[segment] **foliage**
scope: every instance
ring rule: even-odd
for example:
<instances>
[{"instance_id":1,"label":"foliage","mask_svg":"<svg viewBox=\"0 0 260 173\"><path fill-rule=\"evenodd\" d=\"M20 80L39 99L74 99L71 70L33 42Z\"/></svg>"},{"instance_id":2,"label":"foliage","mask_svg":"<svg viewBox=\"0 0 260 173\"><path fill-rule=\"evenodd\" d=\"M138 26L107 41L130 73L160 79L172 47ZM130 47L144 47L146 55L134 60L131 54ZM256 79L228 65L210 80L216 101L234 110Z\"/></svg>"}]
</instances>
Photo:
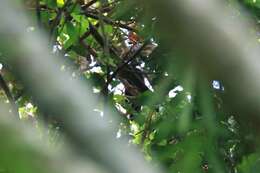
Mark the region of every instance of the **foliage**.
<instances>
[{"instance_id":1,"label":"foliage","mask_svg":"<svg viewBox=\"0 0 260 173\"><path fill-rule=\"evenodd\" d=\"M244 173L259 172L259 158L256 136L251 132L257 129L248 129L247 123L239 121L233 116L233 112L227 110L223 104L223 98L227 90L224 83L218 80L210 80L202 79L196 75L197 71L190 66L184 67L177 57L181 56L172 50L157 33L158 18L145 15L146 11L135 1L128 0L41 0L37 1L31 0L24 0L24 7L33 19L31 25L27 27L27 32L44 31L49 36L50 52L54 54L59 54L71 63L60 67L61 71L72 71L71 77L80 79L86 83L90 83L94 93L103 98L94 110L102 116L106 116L104 108L107 103L116 112L114 116L120 116L116 138L127 138L134 145L138 146L148 161L157 164L162 164L167 172L239 172ZM61 141L62 123L48 115L39 107L30 93L13 71L13 67L4 60L5 55L1 54L2 64L1 75L4 80L0 80L0 84L3 89L1 96L5 102L11 103L11 110L19 115L21 121L29 121L36 129L40 129L39 124L40 119L44 119L48 124L50 132L49 136L51 145L56 145ZM239 2L255 16L255 21L258 22L260 6L259 0L245 0ZM237 1L230 1L229 5L239 12L238 18L243 17L244 9L233 4Z\"/></svg>"}]
</instances>

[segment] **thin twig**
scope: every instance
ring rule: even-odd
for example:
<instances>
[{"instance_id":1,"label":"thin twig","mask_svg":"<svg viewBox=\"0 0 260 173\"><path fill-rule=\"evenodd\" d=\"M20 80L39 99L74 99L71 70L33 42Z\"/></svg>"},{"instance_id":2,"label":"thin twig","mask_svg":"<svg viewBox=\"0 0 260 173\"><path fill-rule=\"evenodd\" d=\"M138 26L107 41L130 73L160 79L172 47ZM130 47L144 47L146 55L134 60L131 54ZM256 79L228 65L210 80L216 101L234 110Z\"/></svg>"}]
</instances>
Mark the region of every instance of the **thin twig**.
<instances>
[{"instance_id":1,"label":"thin twig","mask_svg":"<svg viewBox=\"0 0 260 173\"><path fill-rule=\"evenodd\" d=\"M62 8L58 10L57 14L52 24L50 31L50 41L52 44L53 40L53 36L54 32L60 21L61 17L62 14L69 4L70 4L71 0L67 0Z\"/></svg>"},{"instance_id":2,"label":"thin twig","mask_svg":"<svg viewBox=\"0 0 260 173\"><path fill-rule=\"evenodd\" d=\"M104 48L103 54L108 61L109 59L110 53L109 48L109 44L107 36L105 32L104 25L104 20L102 16L103 16L101 12L99 11L101 10L98 10L99 14L100 28L101 28L102 36L104 45L103 49ZM110 70L109 63L107 63L106 66L106 71L107 69L106 76L106 82L104 87L105 89L104 96L105 94L105 104L107 103L108 99L109 90L108 87L109 86L108 79L110 75Z\"/></svg>"},{"instance_id":3,"label":"thin twig","mask_svg":"<svg viewBox=\"0 0 260 173\"><path fill-rule=\"evenodd\" d=\"M149 132L149 130L152 122L152 118L154 114L154 111L150 111L147 117L144 125L144 129L142 135L141 141L141 145L143 145L145 141L145 140L149 135L150 130Z\"/></svg>"},{"instance_id":4,"label":"thin twig","mask_svg":"<svg viewBox=\"0 0 260 173\"><path fill-rule=\"evenodd\" d=\"M89 22L89 27L91 34L102 48L103 47L105 46L104 40L97 30L96 27L91 24L91 22ZM112 45L108 44L108 48L111 54L115 55L116 57L120 57L116 51L116 48Z\"/></svg>"}]
</instances>

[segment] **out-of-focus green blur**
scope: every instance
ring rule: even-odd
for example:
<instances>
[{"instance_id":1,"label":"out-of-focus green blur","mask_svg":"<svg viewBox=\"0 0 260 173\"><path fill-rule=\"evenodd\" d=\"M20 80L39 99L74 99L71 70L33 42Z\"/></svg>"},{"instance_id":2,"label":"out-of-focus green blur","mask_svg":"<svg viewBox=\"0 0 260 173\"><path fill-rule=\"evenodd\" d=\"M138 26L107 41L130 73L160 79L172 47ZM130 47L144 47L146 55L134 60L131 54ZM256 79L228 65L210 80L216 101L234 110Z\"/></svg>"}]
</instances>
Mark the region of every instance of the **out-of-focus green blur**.
<instances>
[{"instance_id":1,"label":"out-of-focus green blur","mask_svg":"<svg viewBox=\"0 0 260 173\"><path fill-rule=\"evenodd\" d=\"M0 173L61 172L92 172L96 173L111 172L115 173L202 172L255 173L259 172L259 136L260 110L259 55L259 34L260 0L185 0L167 0L163 1L149 0L140 1L134 0L29 0L15 1L1 0L0 5L0 78L1 96L0 137Z\"/></svg>"}]
</instances>

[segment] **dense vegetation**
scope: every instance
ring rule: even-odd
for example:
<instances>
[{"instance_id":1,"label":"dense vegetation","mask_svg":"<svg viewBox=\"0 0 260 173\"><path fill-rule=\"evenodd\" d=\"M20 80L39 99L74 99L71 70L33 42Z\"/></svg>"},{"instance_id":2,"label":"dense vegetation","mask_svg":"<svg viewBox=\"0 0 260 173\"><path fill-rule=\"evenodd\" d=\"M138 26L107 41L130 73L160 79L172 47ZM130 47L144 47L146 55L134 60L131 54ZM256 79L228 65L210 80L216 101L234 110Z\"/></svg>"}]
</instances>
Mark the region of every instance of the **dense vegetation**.
<instances>
[{"instance_id":1,"label":"dense vegetation","mask_svg":"<svg viewBox=\"0 0 260 173\"><path fill-rule=\"evenodd\" d=\"M147 161L156 165L161 165L166 172L205 172L256 173L260 171L257 128L249 122L244 120L243 116L250 116L230 108L224 97L230 90L221 79L201 77L200 73L191 61L186 61L184 54L179 51L178 42L169 43L165 36L175 33L159 33L164 32L159 25L169 19L164 19L151 12L140 2L128 0L22 0L24 7L32 21L25 32L31 33L44 31L49 40L49 53L62 57L68 64L59 65L60 71L70 73L72 79L78 79L88 84L100 102L94 106L92 116L106 117L108 113L105 108L108 104L112 112L112 116L120 119L116 130L113 135L115 140L129 140L130 145L138 146ZM53 113L40 104L17 72L13 64L8 61L5 54L1 52L1 73L0 77L1 95L2 100L10 106L10 110L22 121L29 122L39 136L44 136L47 131L48 143L55 148L61 145L66 129L62 119L53 118ZM244 0L236 1L228 0L226 6L234 11L234 18L242 19L248 17L246 11L250 11L251 19L259 26L260 0ZM0 172L9 172L11 163L2 163L0 158ZM41 124L42 119L47 125L48 131ZM253 31L257 33L258 28L248 28ZM256 41L260 35L255 34ZM253 122L254 118L248 119Z\"/></svg>"}]
</instances>

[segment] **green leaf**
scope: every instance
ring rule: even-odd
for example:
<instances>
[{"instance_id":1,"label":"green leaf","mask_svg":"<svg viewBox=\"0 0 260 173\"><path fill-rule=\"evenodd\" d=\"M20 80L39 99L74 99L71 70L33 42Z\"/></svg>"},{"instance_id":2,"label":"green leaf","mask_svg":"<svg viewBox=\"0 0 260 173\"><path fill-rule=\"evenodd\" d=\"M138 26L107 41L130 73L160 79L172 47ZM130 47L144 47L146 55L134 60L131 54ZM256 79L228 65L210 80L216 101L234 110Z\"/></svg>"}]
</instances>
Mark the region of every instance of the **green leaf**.
<instances>
[{"instance_id":1,"label":"green leaf","mask_svg":"<svg viewBox=\"0 0 260 173\"><path fill-rule=\"evenodd\" d=\"M65 49L72 45L78 41L79 35L78 31L75 25L76 24L74 24L71 22L70 22L66 24L66 30L69 37L70 38L66 40L64 46Z\"/></svg>"},{"instance_id":2,"label":"green leaf","mask_svg":"<svg viewBox=\"0 0 260 173\"><path fill-rule=\"evenodd\" d=\"M56 0L57 4L57 5L59 8L63 7L65 2L63 1L65 0Z\"/></svg>"},{"instance_id":3,"label":"green leaf","mask_svg":"<svg viewBox=\"0 0 260 173\"><path fill-rule=\"evenodd\" d=\"M57 2L54 0L45 0L46 5L50 8L56 8L57 6Z\"/></svg>"},{"instance_id":4,"label":"green leaf","mask_svg":"<svg viewBox=\"0 0 260 173\"><path fill-rule=\"evenodd\" d=\"M252 154L248 156L243 158L243 159L240 165L238 165L239 172L240 170L241 172L242 173L255 173L260 172L260 156L256 154Z\"/></svg>"}]
</instances>

